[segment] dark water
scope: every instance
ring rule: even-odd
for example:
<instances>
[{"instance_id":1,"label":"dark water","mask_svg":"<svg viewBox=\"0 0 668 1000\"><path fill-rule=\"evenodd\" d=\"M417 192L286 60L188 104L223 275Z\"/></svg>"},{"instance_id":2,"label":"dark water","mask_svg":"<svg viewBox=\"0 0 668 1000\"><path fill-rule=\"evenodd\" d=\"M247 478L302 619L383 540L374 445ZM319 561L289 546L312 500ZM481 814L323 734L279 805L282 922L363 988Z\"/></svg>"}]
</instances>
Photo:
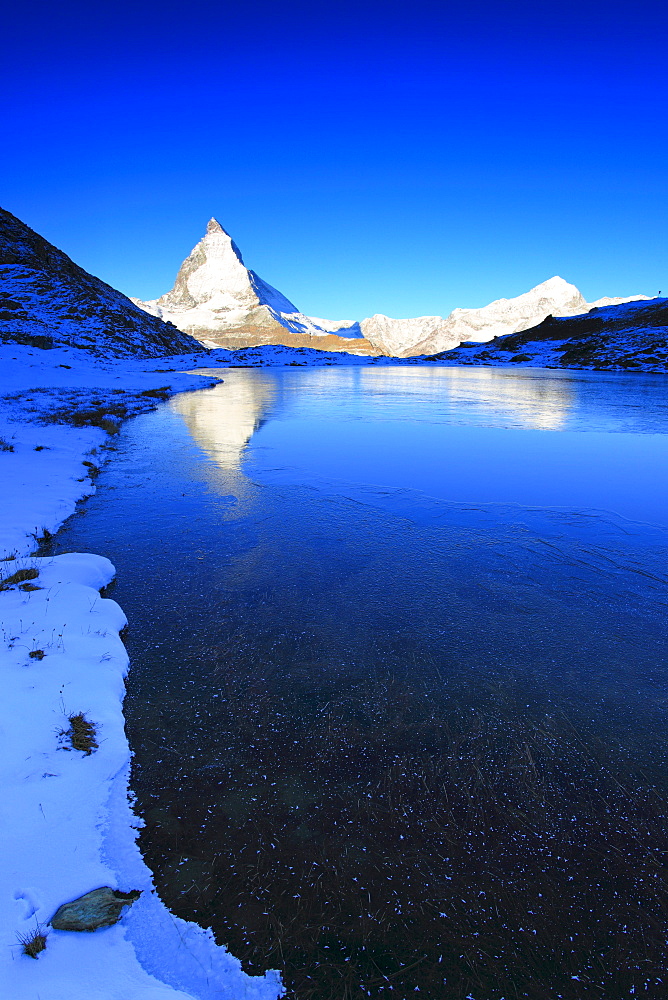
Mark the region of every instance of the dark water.
<instances>
[{"instance_id":1,"label":"dark water","mask_svg":"<svg viewBox=\"0 0 668 1000\"><path fill-rule=\"evenodd\" d=\"M666 668L668 391L662 377L560 372L388 368L228 371L219 388L185 395L127 425L97 493L57 537L58 550L91 550L111 557L119 573L113 594L129 616L132 665L125 716L135 757L134 786L146 824L141 847L173 912L210 926L251 971L278 966L297 998L395 997L494 999L665 996L667 831Z\"/></svg>"}]
</instances>

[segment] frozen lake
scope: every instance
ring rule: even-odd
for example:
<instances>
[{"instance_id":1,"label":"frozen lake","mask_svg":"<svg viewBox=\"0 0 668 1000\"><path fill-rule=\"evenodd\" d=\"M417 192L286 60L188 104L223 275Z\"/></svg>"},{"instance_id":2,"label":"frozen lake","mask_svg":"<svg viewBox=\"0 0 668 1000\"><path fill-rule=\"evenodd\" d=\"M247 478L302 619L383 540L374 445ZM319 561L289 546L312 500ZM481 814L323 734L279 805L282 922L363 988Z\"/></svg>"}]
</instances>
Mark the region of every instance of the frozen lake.
<instances>
[{"instance_id":1,"label":"frozen lake","mask_svg":"<svg viewBox=\"0 0 668 1000\"><path fill-rule=\"evenodd\" d=\"M665 966L667 829L666 819L668 387L662 377L610 373L405 367L222 370L223 386L182 395L127 425L95 495L57 536L57 549L92 551L111 557L119 572L113 595L129 616L132 665L125 716L136 759L134 785L147 825L141 842L164 899L175 912L210 926L250 970L279 967L298 998L408 997L418 989L432 1000L617 996L659 990Z\"/></svg>"}]
</instances>

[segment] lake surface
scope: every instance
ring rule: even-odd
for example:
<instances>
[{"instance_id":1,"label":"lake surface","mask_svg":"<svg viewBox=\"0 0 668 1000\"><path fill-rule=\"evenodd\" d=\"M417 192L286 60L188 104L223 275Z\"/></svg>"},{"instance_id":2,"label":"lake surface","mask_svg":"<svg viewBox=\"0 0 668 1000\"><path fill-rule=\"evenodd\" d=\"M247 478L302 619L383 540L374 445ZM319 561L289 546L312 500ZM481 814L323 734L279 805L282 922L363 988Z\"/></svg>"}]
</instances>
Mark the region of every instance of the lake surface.
<instances>
[{"instance_id":1,"label":"lake surface","mask_svg":"<svg viewBox=\"0 0 668 1000\"><path fill-rule=\"evenodd\" d=\"M667 754L668 386L661 376L539 370L402 368L224 369L222 386L180 396L127 424L95 495L56 537L57 550L89 550L109 556L119 571L113 595L129 616L132 665L126 709L139 808L146 821L141 846L171 910L211 927L252 972L278 966L298 998L409 997L418 991L434 1000L661 995L666 966Z\"/></svg>"}]
</instances>

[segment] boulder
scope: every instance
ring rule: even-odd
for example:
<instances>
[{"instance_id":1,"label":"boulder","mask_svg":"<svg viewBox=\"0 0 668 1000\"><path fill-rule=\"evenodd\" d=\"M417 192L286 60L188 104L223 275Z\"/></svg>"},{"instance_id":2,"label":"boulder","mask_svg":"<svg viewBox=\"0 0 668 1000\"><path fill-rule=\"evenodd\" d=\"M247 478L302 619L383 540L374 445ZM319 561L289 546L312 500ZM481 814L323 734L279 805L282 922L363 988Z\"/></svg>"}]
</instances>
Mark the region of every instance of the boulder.
<instances>
[{"instance_id":1,"label":"boulder","mask_svg":"<svg viewBox=\"0 0 668 1000\"><path fill-rule=\"evenodd\" d=\"M115 924L121 917L123 908L132 905L141 894L139 890L124 892L107 887L101 887L59 907L50 922L53 929L75 931L93 931L99 928Z\"/></svg>"}]
</instances>

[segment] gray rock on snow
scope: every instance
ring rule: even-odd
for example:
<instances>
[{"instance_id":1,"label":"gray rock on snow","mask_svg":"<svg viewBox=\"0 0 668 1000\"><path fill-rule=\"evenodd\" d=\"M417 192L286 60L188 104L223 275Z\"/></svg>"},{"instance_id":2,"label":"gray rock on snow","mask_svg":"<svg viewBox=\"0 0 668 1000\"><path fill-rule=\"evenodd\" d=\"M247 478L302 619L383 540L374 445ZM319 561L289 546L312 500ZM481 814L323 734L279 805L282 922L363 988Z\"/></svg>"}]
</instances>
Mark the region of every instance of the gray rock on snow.
<instances>
[{"instance_id":1,"label":"gray rock on snow","mask_svg":"<svg viewBox=\"0 0 668 1000\"><path fill-rule=\"evenodd\" d=\"M123 908L132 905L141 894L138 889L126 893L106 886L91 891L76 899L60 906L49 923L54 929L73 931L93 931L101 927L114 925L121 918Z\"/></svg>"}]
</instances>

